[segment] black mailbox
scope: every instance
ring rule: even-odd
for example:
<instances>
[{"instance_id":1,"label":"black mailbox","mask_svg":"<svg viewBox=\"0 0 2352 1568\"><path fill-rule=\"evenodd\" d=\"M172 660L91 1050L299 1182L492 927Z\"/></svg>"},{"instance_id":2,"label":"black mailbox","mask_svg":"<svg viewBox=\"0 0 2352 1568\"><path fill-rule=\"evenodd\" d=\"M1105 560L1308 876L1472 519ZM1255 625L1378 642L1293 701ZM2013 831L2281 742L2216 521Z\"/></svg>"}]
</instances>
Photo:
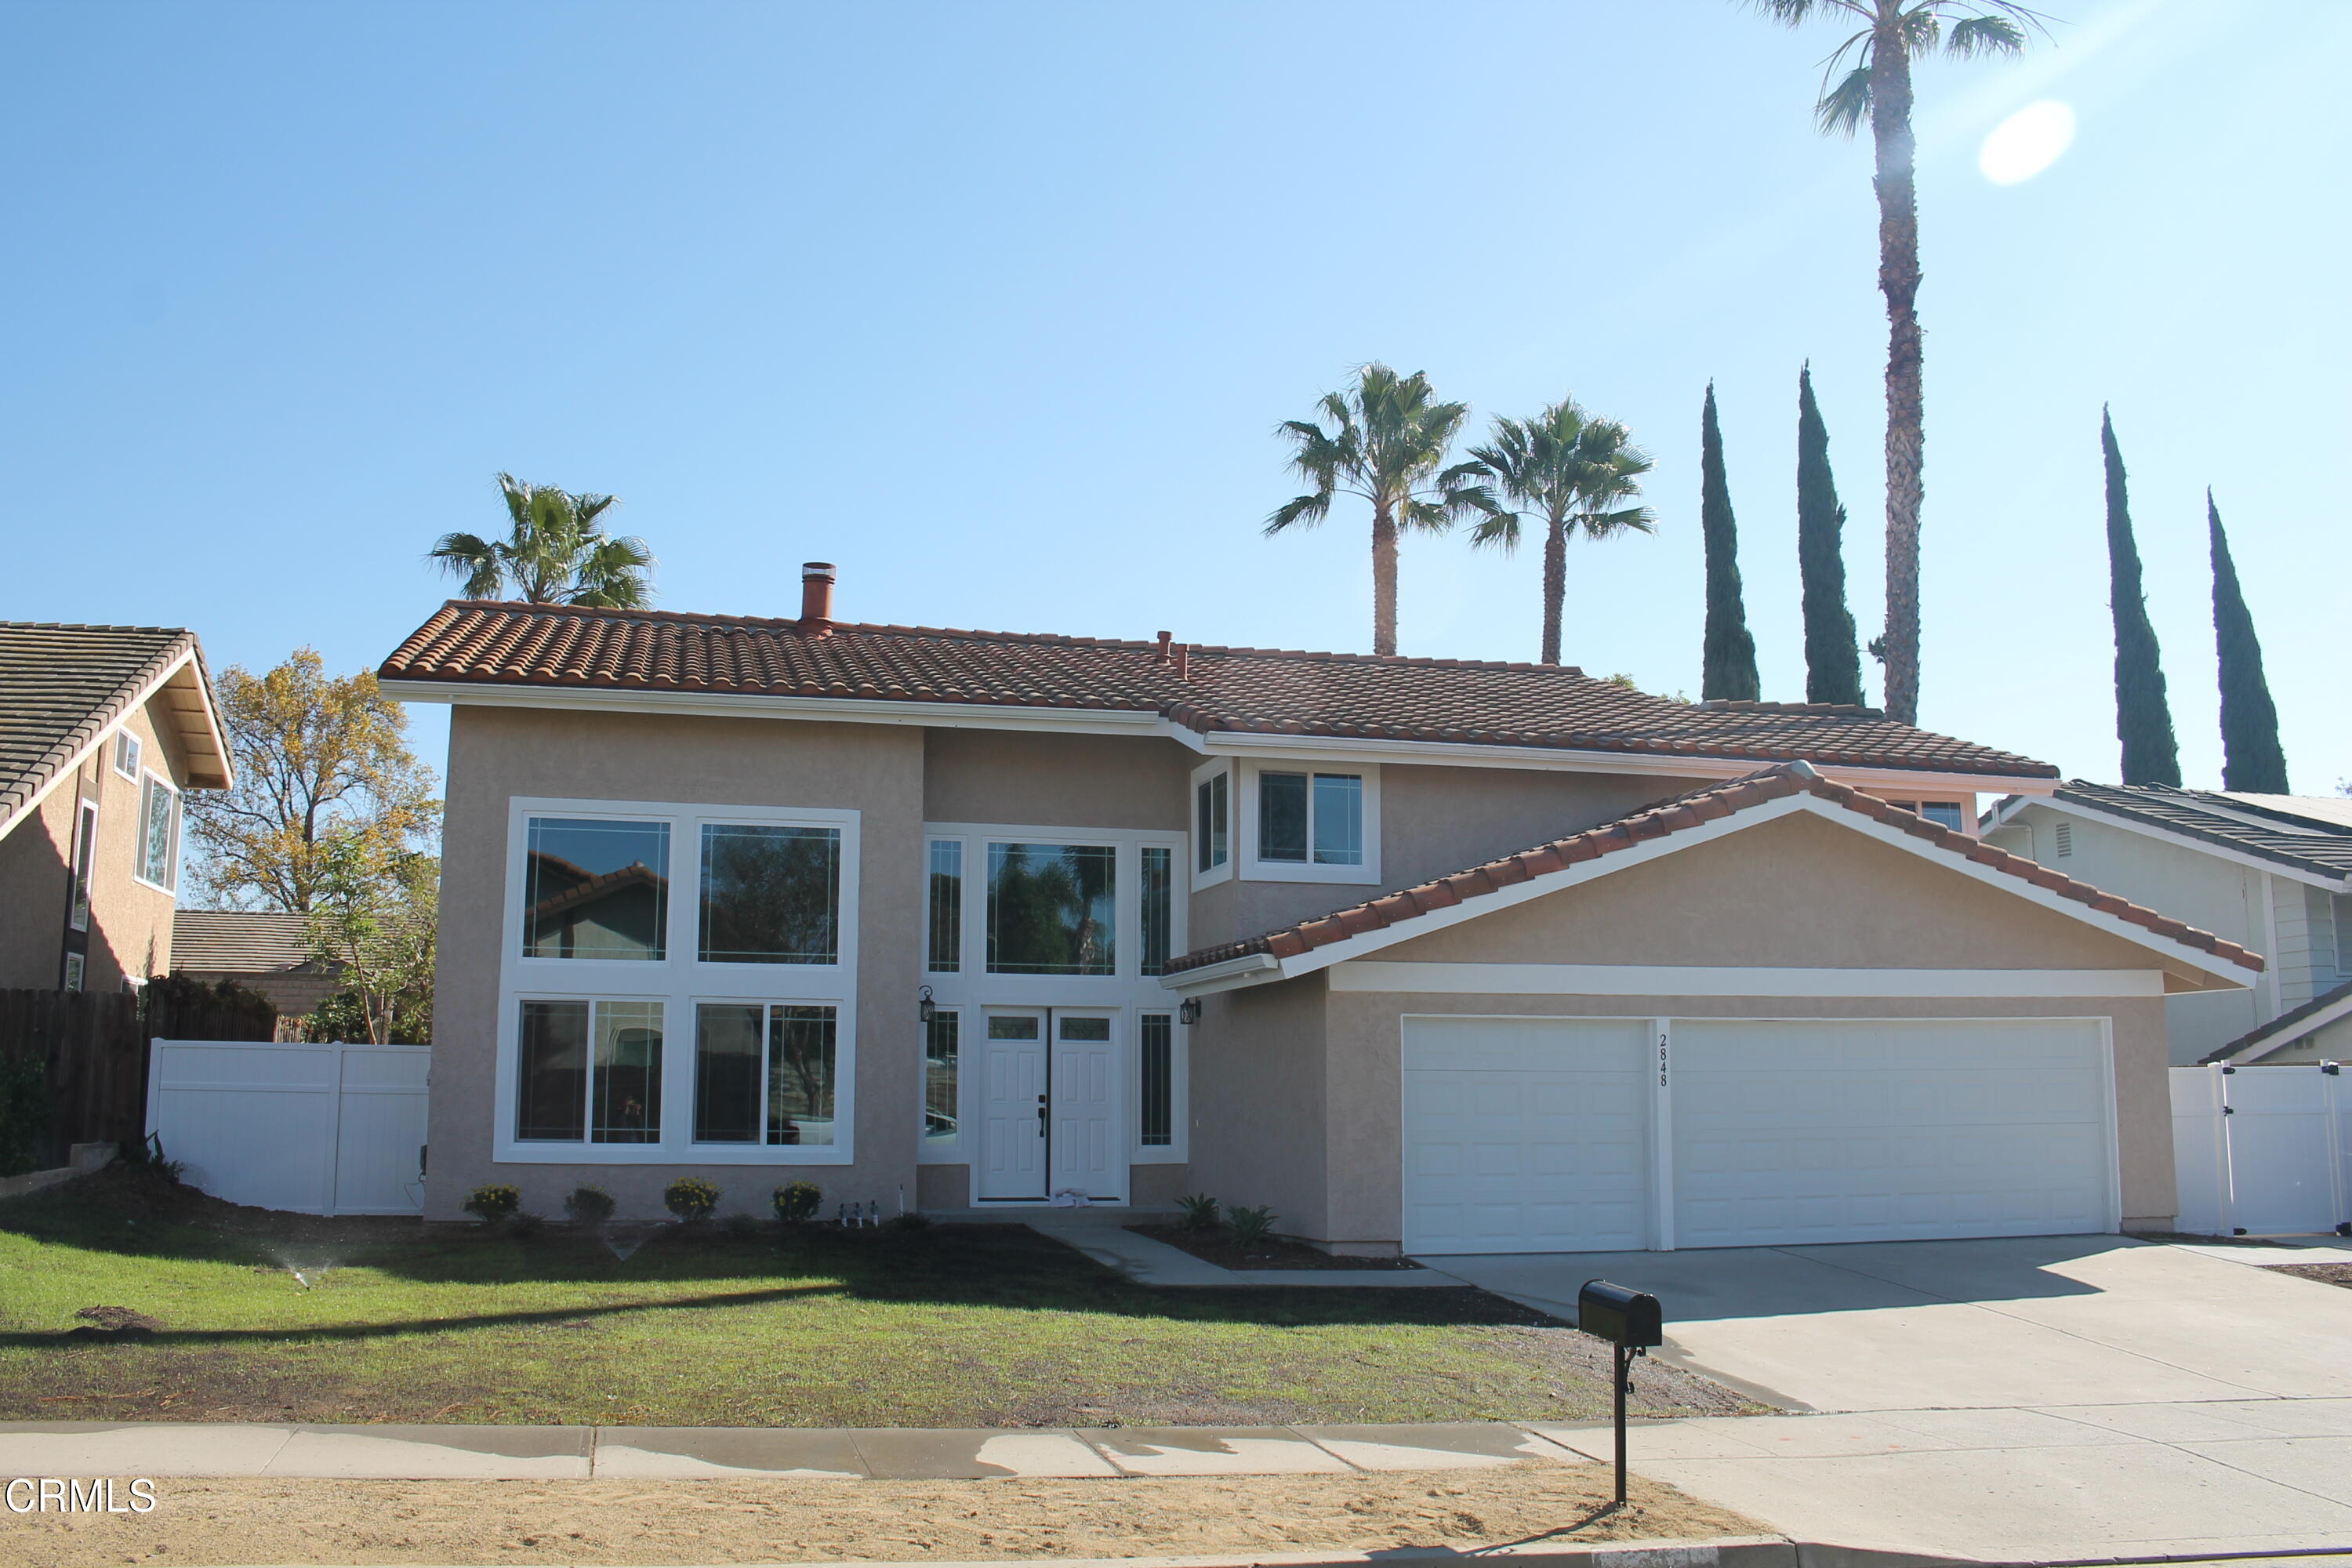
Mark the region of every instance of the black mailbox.
<instances>
[{"instance_id":1,"label":"black mailbox","mask_svg":"<svg viewBox=\"0 0 2352 1568\"><path fill-rule=\"evenodd\" d=\"M1585 1282L1579 1293L1579 1326L1581 1331L1622 1347L1641 1349L1663 1344L1663 1315L1657 1297L1599 1279Z\"/></svg>"}]
</instances>

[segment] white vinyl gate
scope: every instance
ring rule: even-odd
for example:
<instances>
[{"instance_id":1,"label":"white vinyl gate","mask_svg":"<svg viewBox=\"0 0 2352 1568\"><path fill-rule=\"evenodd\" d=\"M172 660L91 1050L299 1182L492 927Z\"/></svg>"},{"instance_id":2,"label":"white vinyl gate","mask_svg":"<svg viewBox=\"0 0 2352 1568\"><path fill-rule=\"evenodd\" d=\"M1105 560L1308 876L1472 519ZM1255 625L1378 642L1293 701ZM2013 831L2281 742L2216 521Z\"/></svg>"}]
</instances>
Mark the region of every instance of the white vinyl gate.
<instances>
[{"instance_id":1,"label":"white vinyl gate","mask_svg":"<svg viewBox=\"0 0 2352 1568\"><path fill-rule=\"evenodd\" d=\"M2343 1231L2352 1225L2352 1089L2333 1063L2267 1066L2203 1066L2175 1068L2170 1072L2179 1211L2175 1223L2182 1232L2207 1235L2292 1235Z\"/></svg>"},{"instance_id":2,"label":"white vinyl gate","mask_svg":"<svg viewBox=\"0 0 2352 1568\"><path fill-rule=\"evenodd\" d=\"M157 1040L152 1045L147 1121L167 1158L184 1163L184 1179L210 1194L239 1205L320 1215L410 1215L421 1213L429 1047Z\"/></svg>"}]
</instances>

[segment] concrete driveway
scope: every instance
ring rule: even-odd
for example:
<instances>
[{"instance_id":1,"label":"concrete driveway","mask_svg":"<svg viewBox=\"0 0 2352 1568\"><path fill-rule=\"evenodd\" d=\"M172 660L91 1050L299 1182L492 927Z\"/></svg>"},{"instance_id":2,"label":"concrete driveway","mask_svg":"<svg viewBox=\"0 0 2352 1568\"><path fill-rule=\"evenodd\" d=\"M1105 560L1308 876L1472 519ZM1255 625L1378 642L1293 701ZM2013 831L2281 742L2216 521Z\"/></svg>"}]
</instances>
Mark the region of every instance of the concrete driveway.
<instances>
[{"instance_id":1,"label":"concrete driveway","mask_svg":"<svg viewBox=\"0 0 2352 1568\"><path fill-rule=\"evenodd\" d=\"M2230 1400L2252 1397L2352 1397L2352 1291L2273 1273L2250 1261L2326 1260L2337 1253L2149 1245L2107 1236L1684 1251L1427 1258L1431 1266L1571 1321L1580 1283L1598 1277L1657 1294L1666 1315L1671 1359L1790 1409L1857 1411Z\"/></svg>"},{"instance_id":2,"label":"concrete driveway","mask_svg":"<svg viewBox=\"0 0 2352 1568\"><path fill-rule=\"evenodd\" d=\"M2267 1271L2260 1262L2352 1260L2342 1247L2304 1252L2159 1245L2090 1237L1698 1251L1429 1258L1449 1273L1571 1320L1577 1287L1598 1276L1659 1295L1668 1321L1667 1358L1802 1415L1661 1423L1634 1432L1635 1468L1804 1540L1969 1557L2048 1559L2352 1548L2352 1290ZM1555 1436L1596 1458L1607 1452L1607 1433L1582 1430Z\"/></svg>"}]
</instances>

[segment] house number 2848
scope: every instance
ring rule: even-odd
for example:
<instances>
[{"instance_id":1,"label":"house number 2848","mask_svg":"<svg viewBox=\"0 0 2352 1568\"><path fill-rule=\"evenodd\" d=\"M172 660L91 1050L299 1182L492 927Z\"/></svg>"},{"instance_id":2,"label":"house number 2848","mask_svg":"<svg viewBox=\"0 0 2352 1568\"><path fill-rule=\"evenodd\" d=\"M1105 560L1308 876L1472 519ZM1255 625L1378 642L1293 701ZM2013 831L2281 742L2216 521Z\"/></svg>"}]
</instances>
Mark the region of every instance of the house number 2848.
<instances>
[{"instance_id":1,"label":"house number 2848","mask_svg":"<svg viewBox=\"0 0 2352 1568\"><path fill-rule=\"evenodd\" d=\"M1664 1088L1667 1083L1668 1068L1668 1037L1664 1032L1661 1032L1658 1037L1657 1058L1659 1085Z\"/></svg>"}]
</instances>

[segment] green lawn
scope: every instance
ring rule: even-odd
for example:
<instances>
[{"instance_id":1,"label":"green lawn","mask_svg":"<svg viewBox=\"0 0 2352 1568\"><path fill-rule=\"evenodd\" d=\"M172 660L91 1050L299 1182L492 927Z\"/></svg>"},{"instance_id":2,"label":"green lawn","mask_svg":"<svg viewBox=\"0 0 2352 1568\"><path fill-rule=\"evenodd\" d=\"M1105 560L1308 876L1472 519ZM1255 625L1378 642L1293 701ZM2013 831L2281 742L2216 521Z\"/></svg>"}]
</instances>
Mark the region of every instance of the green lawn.
<instances>
[{"instance_id":1,"label":"green lawn","mask_svg":"<svg viewBox=\"0 0 2352 1568\"><path fill-rule=\"evenodd\" d=\"M0 1205L0 1419L173 1419L814 1426L985 1426L1577 1418L1606 1412L1606 1374L1593 1342L1497 1298L1466 1289L1155 1290L1140 1287L1021 1226L943 1227L929 1231L660 1232L625 1260L601 1240L553 1227L530 1239L400 1222L308 1222L231 1209L121 1169ZM1648 1366L1636 1405L1659 1414L1740 1408L1710 1384ZM79 1309L100 1305L135 1309L164 1325L152 1341L100 1342L65 1338Z\"/></svg>"}]
</instances>

